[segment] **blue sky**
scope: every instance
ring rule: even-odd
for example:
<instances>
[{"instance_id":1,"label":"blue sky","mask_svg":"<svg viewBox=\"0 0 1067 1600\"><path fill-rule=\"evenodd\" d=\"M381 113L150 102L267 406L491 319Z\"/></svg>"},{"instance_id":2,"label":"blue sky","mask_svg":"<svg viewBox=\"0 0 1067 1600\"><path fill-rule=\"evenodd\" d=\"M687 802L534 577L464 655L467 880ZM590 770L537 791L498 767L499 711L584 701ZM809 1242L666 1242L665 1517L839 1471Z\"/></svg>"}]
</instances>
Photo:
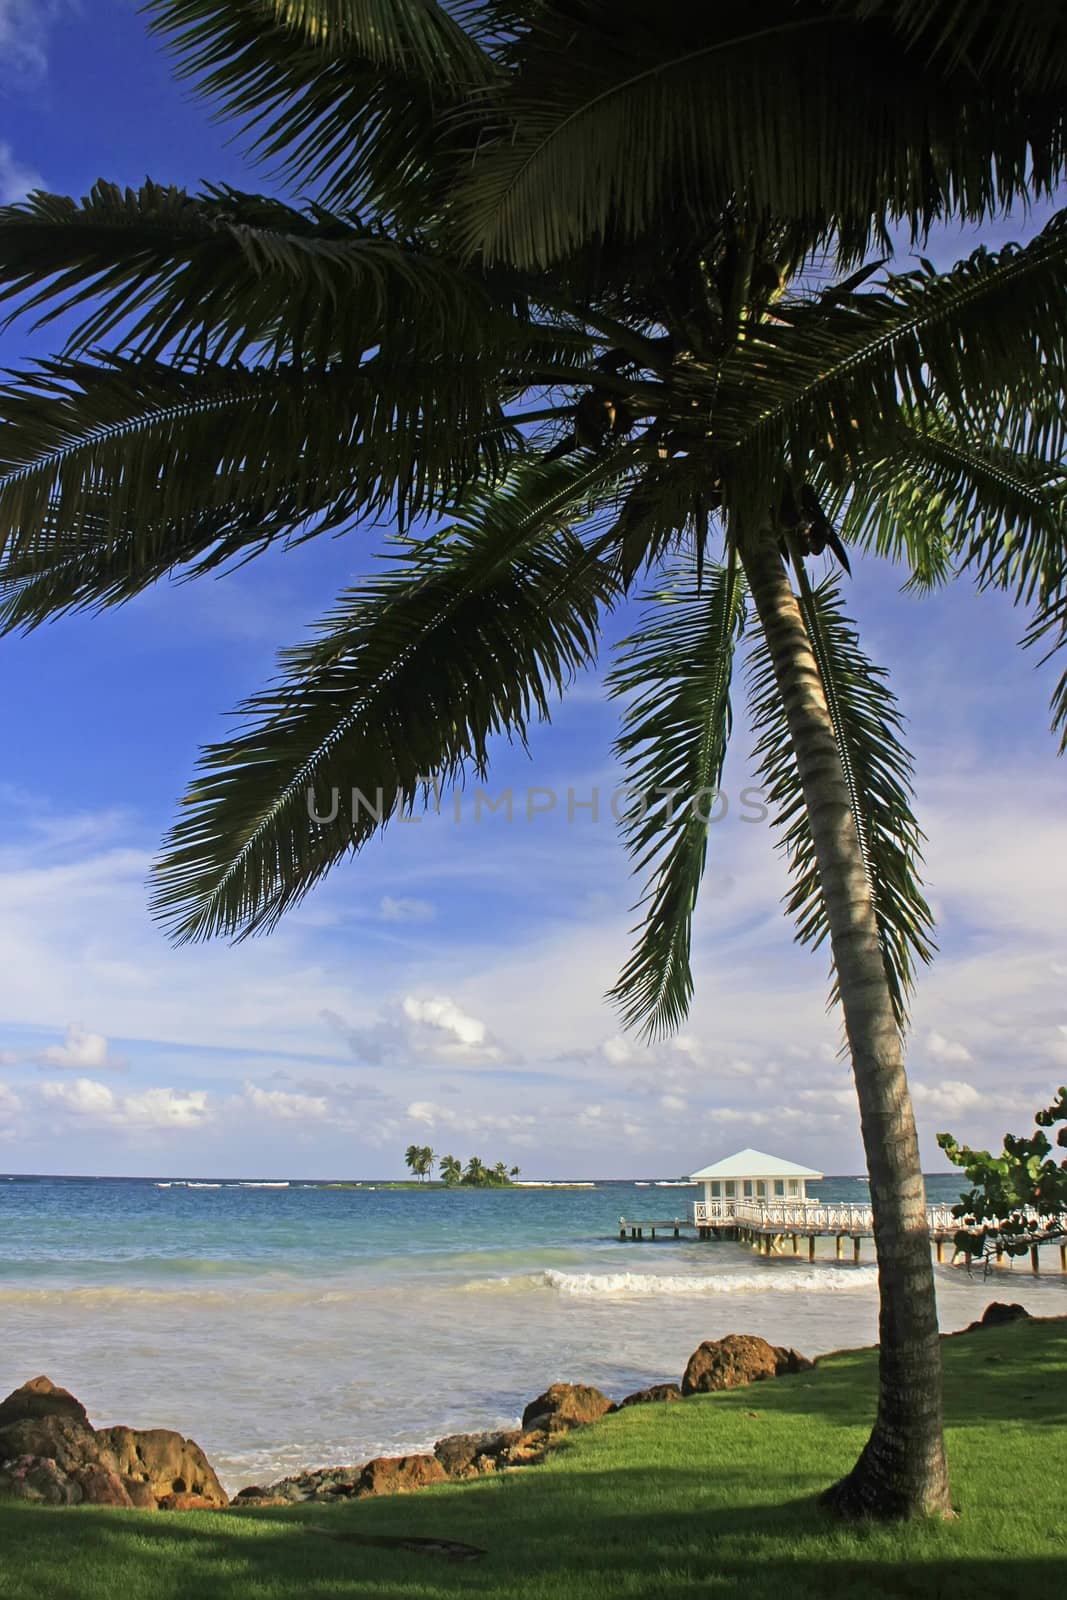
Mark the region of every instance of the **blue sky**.
<instances>
[{"instance_id":1,"label":"blue sky","mask_svg":"<svg viewBox=\"0 0 1067 1600\"><path fill-rule=\"evenodd\" d=\"M825 959L794 947L778 905L786 883L769 828L741 819L751 740L740 717L724 786L732 808L714 828L696 934L697 999L683 1035L651 1050L622 1035L602 996L626 954L634 891L610 818L613 719L595 675L580 682L550 729L537 730L528 756L504 747L488 788L517 793L515 820L450 812L395 829L327 883L267 941L172 951L145 915L144 875L203 741L220 734L227 712L270 673L276 645L291 642L368 559L372 536L357 530L200 586L164 586L107 618L75 618L0 646L0 1169L14 1171L343 1176L396 1174L408 1143L519 1163L529 1175L672 1175L750 1144L836 1172L862 1169L854 1100L835 1016L825 1013ZM941 951L916 996L910 1066L927 1168L941 1168L937 1129L986 1143L1027 1118L1067 1074L1066 771L1047 729L1052 670L1016 648L1024 620L999 599L960 587L930 600L903 595L891 569L859 562L849 595L871 654L890 669L908 719ZM98 175L124 183L217 180L266 188L204 106L179 87L129 0L0 0L0 200L38 186L81 195ZM48 346L18 325L0 340L7 367ZM524 820L527 788L555 789L556 811ZM598 788L602 815L566 817L567 790L583 801ZM985 231L991 244L1034 229L1015 220ZM946 263L974 244L940 239L933 253Z\"/></svg>"}]
</instances>

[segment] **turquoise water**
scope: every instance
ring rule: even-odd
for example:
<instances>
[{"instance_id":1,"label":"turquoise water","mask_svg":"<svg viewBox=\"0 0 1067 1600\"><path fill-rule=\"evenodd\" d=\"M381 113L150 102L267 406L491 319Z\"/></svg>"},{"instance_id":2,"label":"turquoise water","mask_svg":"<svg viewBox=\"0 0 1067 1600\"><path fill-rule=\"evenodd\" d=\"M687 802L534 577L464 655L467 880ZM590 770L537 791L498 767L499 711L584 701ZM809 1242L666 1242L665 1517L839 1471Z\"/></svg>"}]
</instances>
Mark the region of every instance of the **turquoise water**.
<instances>
[{"instance_id":1,"label":"turquoise water","mask_svg":"<svg viewBox=\"0 0 1067 1600\"><path fill-rule=\"evenodd\" d=\"M526 1400L556 1378L595 1382L612 1394L677 1376L698 1341L732 1331L757 1333L812 1353L876 1337L876 1279L868 1244L861 1265L834 1262L828 1240L819 1260L763 1260L738 1244L664 1240L637 1246L617 1241L618 1216L684 1216L699 1190L607 1183L580 1190L439 1191L320 1188L295 1181L282 1189L219 1179L218 1186L147 1180L15 1178L0 1180L0 1394L42 1371L80 1395L96 1422L177 1427L203 1444L230 1489L299 1469L422 1447L446 1431L513 1422ZM943 1327L960 1326L1006 1290L1033 1310L1067 1310L1067 1286L1054 1274L1036 1281L1017 1265L1009 1285L945 1266L936 1272ZM826 1199L863 1201L864 1180L838 1177L810 1189ZM958 1179L929 1178L930 1202L956 1199Z\"/></svg>"}]
</instances>

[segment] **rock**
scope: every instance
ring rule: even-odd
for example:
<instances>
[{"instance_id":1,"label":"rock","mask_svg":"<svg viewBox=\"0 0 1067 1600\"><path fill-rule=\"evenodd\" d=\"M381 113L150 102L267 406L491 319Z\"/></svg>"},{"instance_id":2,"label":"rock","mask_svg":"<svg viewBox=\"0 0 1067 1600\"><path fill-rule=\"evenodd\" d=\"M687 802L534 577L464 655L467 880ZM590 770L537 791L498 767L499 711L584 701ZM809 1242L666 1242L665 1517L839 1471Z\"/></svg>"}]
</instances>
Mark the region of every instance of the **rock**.
<instances>
[{"instance_id":1,"label":"rock","mask_svg":"<svg viewBox=\"0 0 1067 1600\"><path fill-rule=\"evenodd\" d=\"M86 1428L90 1428L88 1415L81 1403L66 1390L56 1386L43 1374L21 1386L0 1402L0 1430L19 1421L55 1416L71 1418Z\"/></svg>"},{"instance_id":2,"label":"rock","mask_svg":"<svg viewBox=\"0 0 1067 1600\"><path fill-rule=\"evenodd\" d=\"M957 1332L961 1334L968 1334L986 1327L1003 1325L1022 1320L1031 1320L1030 1315L1022 1305L1017 1303L1006 1303L993 1301L987 1306L980 1320L972 1322Z\"/></svg>"},{"instance_id":3,"label":"rock","mask_svg":"<svg viewBox=\"0 0 1067 1600\"><path fill-rule=\"evenodd\" d=\"M545 1429L550 1432L564 1431L593 1423L618 1408L603 1393L594 1387L578 1384L556 1383L527 1405L522 1415L522 1429L534 1428Z\"/></svg>"},{"instance_id":4,"label":"rock","mask_svg":"<svg viewBox=\"0 0 1067 1600\"><path fill-rule=\"evenodd\" d=\"M778 1376L787 1375L812 1370L815 1365L815 1361L806 1357L791 1347L773 1347L779 1362Z\"/></svg>"},{"instance_id":5,"label":"rock","mask_svg":"<svg viewBox=\"0 0 1067 1600\"><path fill-rule=\"evenodd\" d=\"M521 1430L510 1430L506 1432L487 1432L451 1435L436 1441L434 1453L449 1478L460 1480L483 1475L497 1470L501 1458L519 1438Z\"/></svg>"},{"instance_id":6,"label":"rock","mask_svg":"<svg viewBox=\"0 0 1067 1600\"><path fill-rule=\"evenodd\" d=\"M193 1493L180 1492L166 1495L158 1499L158 1509L166 1511L189 1511L222 1509L215 1500L206 1496Z\"/></svg>"},{"instance_id":7,"label":"rock","mask_svg":"<svg viewBox=\"0 0 1067 1600\"><path fill-rule=\"evenodd\" d=\"M284 1506L292 1503L286 1496L274 1492L268 1487L253 1485L240 1490L231 1500L231 1509L246 1506Z\"/></svg>"},{"instance_id":8,"label":"rock","mask_svg":"<svg viewBox=\"0 0 1067 1600\"><path fill-rule=\"evenodd\" d=\"M122 1482L133 1507L137 1509L154 1511L158 1508L156 1499L147 1483L129 1478L122 1478Z\"/></svg>"},{"instance_id":9,"label":"rock","mask_svg":"<svg viewBox=\"0 0 1067 1600\"><path fill-rule=\"evenodd\" d=\"M660 1383L635 1392L627 1396L619 1403L620 1409L633 1405L681 1401L683 1397L682 1391L677 1383Z\"/></svg>"},{"instance_id":10,"label":"rock","mask_svg":"<svg viewBox=\"0 0 1067 1600\"><path fill-rule=\"evenodd\" d=\"M52 1458L32 1456L16 1457L0 1462L0 1494L28 1501L61 1506L81 1503L82 1489Z\"/></svg>"},{"instance_id":11,"label":"rock","mask_svg":"<svg viewBox=\"0 0 1067 1600\"><path fill-rule=\"evenodd\" d=\"M721 1391L776 1377L782 1374L806 1370L814 1364L794 1350L770 1345L758 1336L731 1334L720 1340L703 1342L690 1358L681 1385L683 1395Z\"/></svg>"},{"instance_id":12,"label":"rock","mask_svg":"<svg viewBox=\"0 0 1067 1600\"><path fill-rule=\"evenodd\" d=\"M549 1448L559 1440L559 1432L553 1433L545 1428L519 1430L517 1436L501 1455L497 1464L511 1468L535 1465L542 1461Z\"/></svg>"},{"instance_id":13,"label":"rock","mask_svg":"<svg viewBox=\"0 0 1067 1600\"><path fill-rule=\"evenodd\" d=\"M1015 1303L991 1302L984 1311L978 1326L994 1326L1022 1320L1030 1320L1030 1314L1021 1304Z\"/></svg>"},{"instance_id":14,"label":"rock","mask_svg":"<svg viewBox=\"0 0 1067 1600\"><path fill-rule=\"evenodd\" d=\"M412 1492L434 1483L448 1481L445 1469L435 1455L419 1454L407 1456L374 1458L363 1467L354 1491L359 1498Z\"/></svg>"},{"instance_id":15,"label":"rock","mask_svg":"<svg viewBox=\"0 0 1067 1600\"><path fill-rule=\"evenodd\" d=\"M226 1506L229 1499L201 1448L175 1431L161 1429L135 1430L122 1425L97 1431L96 1436L101 1456L110 1455L120 1476L147 1484L158 1503L169 1496L189 1494L199 1497L213 1506Z\"/></svg>"},{"instance_id":16,"label":"rock","mask_svg":"<svg viewBox=\"0 0 1067 1600\"><path fill-rule=\"evenodd\" d=\"M192 1496L210 1506L225 1506L229 1501L210 1463L195 1443L168 1429L133 1430L124 1426L94 1430L80 1401L42 1375L0 1401L0 1463L21 1462L17 1470L0 1469L0 1491L53 1504L85 1503L152 1509L165 1498Z\"/></svg>"},{"instance_id":17,"label":"rock","mask_svg":"<svg viewBox=\"0 0 1067 1600\"><path fill-rule=\"evenodd\" d=\"M91 1427L81 1424L75 1417L58 1414L27 1418L12 1423L0 1431L0 1459L24 1456L53 1459L64 1473L98 1459L95 1435Z\"/></svg>"},{"instance_id":18,"label":"rock","mask_svg":"<svg viewBox=\"0 0 1067 1600\"><path fill-rule=\"evenodd\" d=\"M355 1465L317 1469L285 1478L266 1487L256 1486L240 1491L241 1496L268 1496L272 1499L291 1504L309 1501L329 1502L351 1497L355 1494L362 1467ZM250 1503L246 1497L241 1503Z\"/></svg>"},{"instance_id":19,"label":"rock","mask_svg":"<svg viewBox=\"0 0 1067 1600\"><path fill-rule=\"evenodd\" d=\"M99 1505L131 1509L135 1503L122 1478L108 1468L98 1463L92 1463L72 1470L69 1476L81 1488L83 1501L87 1504Z\"/></svg>"}]
</instances>

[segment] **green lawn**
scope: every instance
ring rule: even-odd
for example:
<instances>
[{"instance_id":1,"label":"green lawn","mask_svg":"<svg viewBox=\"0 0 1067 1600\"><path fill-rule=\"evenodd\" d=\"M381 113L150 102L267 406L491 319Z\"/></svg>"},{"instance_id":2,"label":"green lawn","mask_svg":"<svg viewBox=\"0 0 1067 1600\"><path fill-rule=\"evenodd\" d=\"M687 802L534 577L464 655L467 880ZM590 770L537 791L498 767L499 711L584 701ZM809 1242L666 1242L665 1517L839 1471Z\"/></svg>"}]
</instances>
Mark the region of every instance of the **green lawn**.
<instances>
[{"instance_id":1,"label":"green lawn","mask_svg":"<svg viewBox=\"0 0 1067 1600\"><path fill-rule=\"evenodd\" d=\"M811 1373L671 1406L633 1407L575 1436L541 1467L399 1498L372 1500L334 1510L314 1506L217 1514L153 1515L92 1509L46 1510L9 1503L0 1508L0 1594L4 1600L112 1600L113 1596L174 1600L380 1600L458 1596L514 1600L607 1600L611 1597L742 1597L746 1600L901 1600L901 1596L980 1597L1063 1592L1067 1546L1067 1322L1013 1324L945 1342L949 1440L958 1522L894 1527L843 1528L828 1521L815 1503L819 1491L851 1464L863 1441L873 1406L874 1353L866 1350L829 1357ZM439 1557L336 1541L308 1528L360 1534L438 1536L482 1546L489 1553L478 1562L452 1563Z\"/></svg>"}]
</instances>

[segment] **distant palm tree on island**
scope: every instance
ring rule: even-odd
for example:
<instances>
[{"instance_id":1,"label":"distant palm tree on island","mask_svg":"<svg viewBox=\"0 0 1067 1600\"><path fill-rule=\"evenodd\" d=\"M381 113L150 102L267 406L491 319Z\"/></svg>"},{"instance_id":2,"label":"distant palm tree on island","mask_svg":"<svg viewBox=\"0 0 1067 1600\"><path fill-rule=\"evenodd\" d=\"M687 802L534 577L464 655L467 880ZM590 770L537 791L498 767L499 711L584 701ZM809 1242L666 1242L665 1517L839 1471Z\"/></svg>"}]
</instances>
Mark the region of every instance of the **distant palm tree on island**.
<instances>
[{"instance_id":1,"label":"distant palm tree on island","mask_svg":"<svg viewBox=\"0 0 1067 1600\"><path fill-rule=\"evenodd\" d=\"M457 1186L462 1182L463 1174L462 1165L454 1155L446 1155L440 1160L440 1176L444 1184L449 1187Z\"/></svg>"},{"instance_id":2,"label":"distant palm tree on island","mask_svg":"<svg viewBox=\"0 0 1067 1600\"><path fill-rule=\"evenodd\" d=\"M405 1154L405 1162L414 1175L421 1179L428 1179L432 1170L435 1154L431 1147L412 1144L408 1148Z\"/></svg>"},{"instance_id":3,"label":"distant palm tree on island","mask_svg":"<svg viewBox=\"0 0 1067 1600\"><path fill-rule=\"evenodd\" d=\"M520 1170L518 1166L509 1167L501 1160L489 1169L476 1155L470 1158L465 1169L455 1156L447 1155L441 1158L439 1168L441 1180L446 1187L495 1188L510 1186L513 1180L519 1176Z\"/></svg>"}]
</instances>

